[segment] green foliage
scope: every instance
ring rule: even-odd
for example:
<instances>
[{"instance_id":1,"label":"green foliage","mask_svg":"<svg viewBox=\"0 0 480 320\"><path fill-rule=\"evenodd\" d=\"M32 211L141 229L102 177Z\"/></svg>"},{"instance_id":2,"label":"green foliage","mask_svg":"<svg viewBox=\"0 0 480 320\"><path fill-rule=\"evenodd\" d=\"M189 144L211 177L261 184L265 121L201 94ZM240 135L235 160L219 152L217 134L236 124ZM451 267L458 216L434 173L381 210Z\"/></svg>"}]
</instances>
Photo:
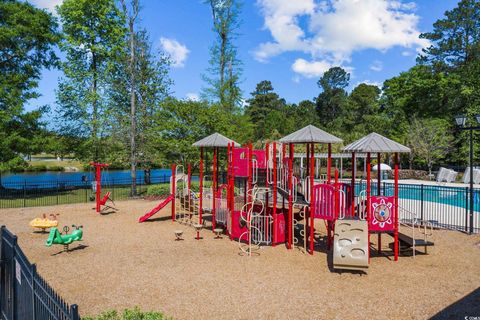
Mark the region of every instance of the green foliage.
<instances>
[{"instance_id":1,"label":"green foliage","mask_svg":"<svg viewBox=\"0 0 480 320\"><path fill-rule=\"evenodd\" d=\"M53 16L45 11L36 8L27 2L12 0L0 2L0 75L0 109L7 115L20 114L23 109L23 104L30 99L38 96L36 90L42 68L50 68L58 61L53 48L60 38L57 29L57 24ZM0 113L0 120L5 116Z\"/></svg>"},{"instance_id":2,"label":"green foliage","mask_svg":"<svg viewBox=\"0 0 480 320\"><path fill-rule=\"evenodd\" d=\"M414 156L416 156L428 166L430 175L434 163L444 158L451 147L452 137L449 133L450 129L450 125L446 120L440 119L424 119L420 120L414 119L410 126L408 139L408 143L412 151Z\"/></svg>"},{"instance_id":3,"label":"green foliage","mask_svg":"<svg viewBox=\"0 0 480 320\"><path fill-rule=\"evenodd\" d=\"M345 89L349 85L350 74L340 67L333 67L324 73L317 83L322 90L322 91L316 100L316 108L321 125L331 131L340 130L341 125L347 109L348 104L347 102L348 95Z\"/></svg>"},{"instance_id":4,"label":"green foliage","mask_svg":"<svg viewBox=\"0 0 480 320\"><path fill-rule=\"evenodd\" d=\"M172 319L167 317L161 312L143 312L137 307L133 309L125 309L121 314L116 311L107 311L98 316L94 317L84 317L81 319L88 320L161 320Z\"/></svg>"},{"instance_id":5,"label":"green foliage","mask_svg":"<svg viewBox=\"0 0 480 320\"><path fill-rule=\"evenodd\" d=\"M210 50L209 70L207 70L210 75L204 75L202 79L207 83L208 87L204 89L204 96L212 99L216 102L220 103L224 110L230 113L237 111L241 101L241 91L239 87L240 78L242 73L241 62L237 56L237 48L234 42L238 35L237 31L240 25L240 17L241 5L239 0L205 0L204 2L210 6L213 19L213 30L215 34L215 42Z\"/></svg>"},{"instance_id":6,"label":"green foliage","mask_svg":"<svg viewBox=\"0 0 480 320\"><path fill-rule=\"evenodd\" d=\"M64 38L60 46L61 50L66 54L66 61L61 64L64 77L60 79L57 94L57 102L60 107L59 113L63 132L87 138L84 143L82 152L84 159L90 159L100 160L102 150L100 143L100 137L105 136L107 127L106 115L107 99L103 93L109 87L108 76L111 67L114 62L122 44L122 40L126 33L123 16L116 7L114 0L100 0L96 1L82 0L65 0L57 9L61 20Z\"/></svg>"},{"instance_id":7,"label":"green foliage","mask_svg":"<svg viewBox=\"0 0 480 320\"><path fill-rule=\"evenodd\" d=\"M16 170L25 165L20 165L20 154L28 154L35 151L35 147L39 146L37 136L41 134L41 126L40 119L47 108L43 107L31 112L24 112L24 105L28 100L38 97L36 90L42 69L54 67L58 60L53 49L59 38L55 17L43 10L38 9L26 2L13 0L8 0L0 3L0 136L0 166L3 170L7 169Z\"/></svg>"},{"instance_id":8,"label":"green foliage","mask_svg":"<svg viewBox=\"0 0 480 320\"><path fill-rule=\"evenodd\" d=\"M147 195L150 196L158 196L169 195L171 192L170 188L170 184L155 184L157 185L152 185L148 186L147 191Z\"/></svg>"}]
</instances>

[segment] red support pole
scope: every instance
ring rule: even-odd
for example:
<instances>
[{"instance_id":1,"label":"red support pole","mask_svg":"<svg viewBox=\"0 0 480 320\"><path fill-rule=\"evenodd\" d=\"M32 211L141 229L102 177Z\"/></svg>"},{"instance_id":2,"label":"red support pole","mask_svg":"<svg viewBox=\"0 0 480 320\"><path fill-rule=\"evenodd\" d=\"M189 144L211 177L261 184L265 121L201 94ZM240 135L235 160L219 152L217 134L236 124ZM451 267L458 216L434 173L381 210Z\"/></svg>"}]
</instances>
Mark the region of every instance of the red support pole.
<instances>
[{"instance_id":1,"label":"red support pole","mask_svg":"<svg viewBox=\"0 0 480 320\"><path fill-rule=\"evenodd\" d=\"M101 168L100 164L96 163L95 165L96 175L96 212L99 213L100 213L101 209L100 200L101 202Z\"/></svg>"},{"instance_id":2,"label":"red support pole","mask_svg":"<svg viewBox=\"0 0 480 320\"><path fill-rule=\"evenodd\" d=\"M292 249L293 231L292 225L293 221L293 162L294 148L292 143L290 143L289 146L289 159L288 166L289 172L288 170L289 176L288 175L289 180L288 182L289 184L289 200L288 221L288 249Z\"/></svg>"},{"instance_id":3,"label":"red support pole","mask_svg":"<svg viewBox=\"0 0 480 320\"><path fill-rule=\"evenodd\" d=\"M199 180L200 178L199 185L199 191L200 195L199 204L199 223L202 224L203 204L203 147L200 147L200 167Z\"/></svg>"},{"instance_id":4,"label":"red support pole","mask_svg":"<svg viewBox=\"0 0 480 320\"><path fill-rule=\"evenodd\" d=\"M103 168L107 168L109 165L106 163L90 162L90 165L94 167L95 169L95 182L96 202L96 206L95 208L97 213L101 213L101 169Z\"/></svg>"},{"instance_id":5,"label":"red support pole","mask_svg":"<svg viewBox=\"0 0 480 320\"><path fill-rule=\"evenodd\" d=\"M233 228L233 222L234 224L233 217L233 213L235 209L235 196L234 191L235 193L235 184L234 155L234 150L235 146L233 142L231 143L230 152L231 159L230 166L231 181L230 184L230 201L231 211L230 220L231 218L230 224L231 222L230 227ZM233 236L231 234L229 239L233 240Z\"/></svg>"},{"instance_id":6,"label":"red support pole","mask_svg":"<svg viewBox=\"0 0 480 320\"><path fill-rule=\"evenodd\" d=\"M328 151L327 168L327 183L330 184L331 182L331 173L332 161L331 157L332 153L331 143L329 143L328 146Z\"/></svg>"},{"instance_id":7,"label":"red support pole","mask_svg":"<svg viewBox=\"0 0 480 320\"><path fill-rule=\"evenodd\" d=\"M172 178L171 185L171 193L174 197L174 199L171 205L171 217L172 221L175 221L175 213L176 195L176 165L174 162L172 165L172 171L171 180Z\"/></svg>"},{"instance_id":8,"label":"red support pole","mask_svg":"<svg viewBox=\"0 0 480 320\"><path fill-rule=\"evenodd\" d=\"M368 151L366 160L367 172L366 191L367 195L366 196L367 216L367 228L369 228L371 219L370 204L371 198L370 200L371 194L371 173L370 154ZM370 232L368 229L368 252L369 262L370 260Z\"/></svg>"},{"instance_id":9,"label":"red support pole","mask_svg":"<svg viewBox=\"0 0 480 320\"><path fill-rule=\"evenodd\" d=\"M351 193L352 193L351 198L352 201L351 206L351 217L353 218L355 215L355 181L356 165L356 161L355 152L352 152L352 166L351 189L352 190Z\"/></svg>"},{"instance_id":10,"label":"red support pole","mask_svg":"<svg viewBox=\"0 0 480 320\"><path fill-rule=\"evenodd\" d=\"M314 187L313 189L314 183L314 160L315 162L314 151L315 146L313 142L310 147L311 148L310 153L310 161L309 163L310 167L309 171L310 187L310 208L309 212L310 214L310 254L313 255L314 251ZM308 149L308 144L307 147Z\"/></svg>"},{"instance_id":11,"label":"red support pole","mask_svg":"<svg viewBox=\"0 0 480 320\"><path fill-rule=\"evenodd\" d=\"M398 259L398 219L398 206L399 202L398 197L398 153L395 153L394 160L394 207L395 205L394 211L395 215L394 238L394 260L397 261Z\"/></svg>"},{"instance_id":12,"label":"red support pole","mask_svg":"<svg viewBox=\"0 0 480 320\"><path fill-rule=\"evenodd\" d=\"M273 233L273 237L272 246L275 246L277 241L277 231L278 233L277 226L277 156L276 158L277 150L276 148L277 146L275 142L273 144L273 182Z\"/></svg>"},{"instance_id":13,"label":"red support pole","mask_svg":"<svg viewBox=\"0 0 480 320\"><path fill-rule=\"evenodd\" d=\"M213 174L212 191L213 195L212 214L212 229L213 231L216 227L216 205L217 185L217 168L218 170L217 163L217 155L218 151L217 147L214 147L213 164Z\"/></svg>"},{"instance_id":14,"label":"red support pole","mask_svg":"<svg viewBox=\"0 0 480 320\"><path fill-rule=\"evenodd\" d=\"M247 202L252 202L252 195L251 191L253 186L253 160L252 162L253 154L253 148L251 143L249 143L248 146L248 179L247 198Z\"/></svg>"},{"instance_id":15,"label":"red support pole","mask_svg":"<svg viewBox=\"0 0 480 320\"><path fill-rule=\"evenodd\" d=\"M380 196L381 194L381 170L380 166L381 162L381 153L377 153L377 195Z\"/></svg>"}]
</instances>

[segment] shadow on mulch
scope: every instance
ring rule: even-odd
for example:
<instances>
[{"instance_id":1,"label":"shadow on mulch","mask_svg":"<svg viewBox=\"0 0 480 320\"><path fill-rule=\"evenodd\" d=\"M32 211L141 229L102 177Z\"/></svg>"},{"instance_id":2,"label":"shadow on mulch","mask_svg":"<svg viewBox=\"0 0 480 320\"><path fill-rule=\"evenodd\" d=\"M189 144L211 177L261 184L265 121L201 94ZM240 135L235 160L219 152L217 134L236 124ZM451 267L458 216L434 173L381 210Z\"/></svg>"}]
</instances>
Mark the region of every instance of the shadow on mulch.
<instances>
[{"instance_id":1,"label":"shadow on mulch","mask_svg":"<svg viewBox=\"0 0 480 320\"><path fill-rule=\"evenodd\" d=\"M82 250L86 248L88 248L88 246L86 245L81 244L76 247L69 249L68 250L68 251L63 250L53 254L51 255L54 256L64 253L68 253L66 254L73 252L73 251Z\"/></svg>"},{"instance_id":2,"label":"shadow on mulch","mask_svg":"<svg viewBox=\"0 0 480 320\"><path fill-rule=\"evenodd\" d=\"M478 288L463 298L450 305L433 316L429 319L441 320L446 319L480 319L480 288Z\"/></svg>"}]
</instances>

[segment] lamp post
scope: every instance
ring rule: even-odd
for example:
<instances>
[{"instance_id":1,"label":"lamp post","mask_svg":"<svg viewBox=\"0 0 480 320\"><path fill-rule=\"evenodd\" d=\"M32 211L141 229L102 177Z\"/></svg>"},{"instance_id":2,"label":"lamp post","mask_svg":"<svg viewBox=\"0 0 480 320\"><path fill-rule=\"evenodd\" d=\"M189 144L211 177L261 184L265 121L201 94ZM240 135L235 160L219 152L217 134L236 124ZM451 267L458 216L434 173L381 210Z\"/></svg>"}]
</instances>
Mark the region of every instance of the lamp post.
<instances>
[{"instance_id":1,"label":"lamp post","mask_svg":"<svg viewBox=\"0 0 480 320\"><path fill-rule=\"evenodd\" d=\"M469 164L470 170L469 169L470 186L470 205L469 203L470 208L469 213L469 234L473 234L474 201L473 182L474 184L473 177L473 130L480 130L480 126L465 126L467 118L465 115L459 115L454 117L459 130L468 130L470 134L469 151ZM476 121L480 124L480 114L475 116Z\"/></svg>"}]
</instances>

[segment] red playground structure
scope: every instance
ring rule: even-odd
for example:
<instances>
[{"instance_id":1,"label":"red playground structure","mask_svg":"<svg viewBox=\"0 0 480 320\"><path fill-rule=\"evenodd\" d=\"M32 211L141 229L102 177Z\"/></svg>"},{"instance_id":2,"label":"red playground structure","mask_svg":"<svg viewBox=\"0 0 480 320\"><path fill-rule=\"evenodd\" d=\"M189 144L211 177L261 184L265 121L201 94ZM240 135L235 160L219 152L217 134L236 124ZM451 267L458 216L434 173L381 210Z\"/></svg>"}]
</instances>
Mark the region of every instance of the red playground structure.
<instances>
[{"instance_id":1,"label":"red playground structure","mask_svg":"<svg viewBox=\"0 0 480 320\"><path fill-rule=\"evenodd\" d=\"M109 164L105 163L92 162L89 164L95 168L95 191L96 209L96 213L100 213L109 208L115 210L115 203L111 197L111 193L109 190L102 198L101 193L101 186L102 170L108 168ZM107 201L111 202L113 206L107 205ZM101 207L104 206L104 208Z\"/></svg>"},{"instance_id":2,"label":"red playground structure","mask_svg":"<svg viewBox=\"0 0 480 320\"><path fill-rule=\"evenodd\" d=\"M352 177L350 181L339 179L339 170L332 164L332 144L341 144L342 140L316 127L309 125L275 142L266 144L265 149L255 150L251 144L242 146L216 132L192 145L200 148L199 175L199 188L194 191L191 183L192 177L190 164L186 175L183 171L183 166L172 166L171 195L158 206L141 218L140 223L171 202L171 220L194 226L197 232L202 228L211 228L217 235L224 231L231 240L237 240L242 251L249 256L259 246L285 244L287 249L297 248L312 255L316 251L332 249L334 268L341 269L364 270L368 267L371 253L370 234L378 234L378 253L381 253L381 234L388 234L393 238L393 259L398 260L399 244L404 239L399 232L398 171L398 153L411 152L408 148L382 136L373 133L345 147L344 152L351 153ZM380 189L381 173L379 167L377 180L372 183L371 170L371 153L377 153L379 164L381 153L393 153L395 161L393 190L389 189L382 194ZM366 154L366 185L355 181L357 152ZM326 149L327 165L324 174L316 161L321 149ZM316 219L323 220L327 234L321 236ZM295 154L297 147L306 157L306 163ZM211 149L211 166L204 165ZM378 190L374 195L371 190L374 182Z\"/></svg>"}]
</instances>

